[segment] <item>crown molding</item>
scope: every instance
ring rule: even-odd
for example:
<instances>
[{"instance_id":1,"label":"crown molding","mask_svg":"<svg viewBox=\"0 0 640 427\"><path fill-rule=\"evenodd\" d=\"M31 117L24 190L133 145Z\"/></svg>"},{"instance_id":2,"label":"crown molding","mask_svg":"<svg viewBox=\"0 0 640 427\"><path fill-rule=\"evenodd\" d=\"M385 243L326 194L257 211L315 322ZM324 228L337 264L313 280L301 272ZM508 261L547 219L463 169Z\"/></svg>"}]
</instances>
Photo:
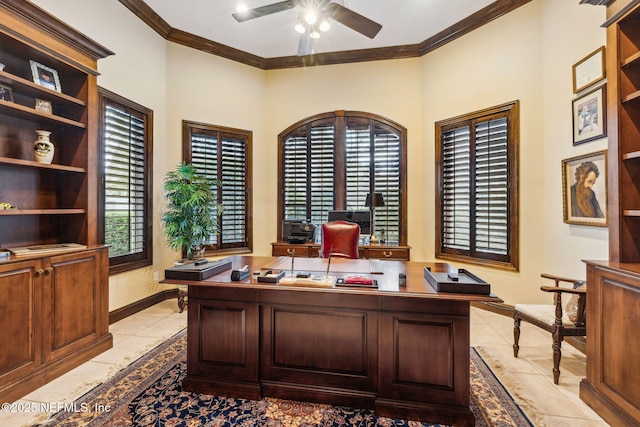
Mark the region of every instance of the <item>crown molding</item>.
<instances>
[{"instance_id":1,"label":"crown molding","mask_svg":"<svg viewBox=\"0 0 640 427\"><path fill-rule=\"evenodd\" d=\"M94 59L101 59L114 54L114 53L105 47L87 37L31 2L22 0L0 0L0 7L10 11L44 31L72 46Z\"/></svg>"},{"instance_id":2,"label":"crown molding","mask_svg":"<svg viewBox=\"0 0 640 427\"><path fill-rule=\"evenodd\" d=\"M368 49L321 53L304 56L292 56L269 58L260 57L172 27L165 21L142 0L117 0L166 40L173 42L261 69L268 70L372 61L395 59L414 58L422 56L502 16L531 1L532 0L498 0L448 28L418 44Z\"/></svg>"}]
</instances>

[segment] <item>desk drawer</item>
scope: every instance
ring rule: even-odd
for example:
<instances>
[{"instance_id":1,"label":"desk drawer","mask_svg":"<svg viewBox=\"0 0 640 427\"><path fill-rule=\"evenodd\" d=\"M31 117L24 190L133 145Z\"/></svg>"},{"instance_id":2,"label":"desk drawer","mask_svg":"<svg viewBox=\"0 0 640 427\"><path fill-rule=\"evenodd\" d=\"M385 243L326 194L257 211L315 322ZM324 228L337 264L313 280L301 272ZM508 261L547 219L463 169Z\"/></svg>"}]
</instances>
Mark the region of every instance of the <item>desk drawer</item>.
<instances>
[{"instance_id":1,"label":"desk drawer","mask_svg":"<svg viewBox=\"0 0 640 427\"><path fill-rule=\"evenodd\" d=\"M395 248L387 247L385 248L368 248L366 251L366 257L370 259L379 259L400 260L404 260L409 261L410 257L410 250L407 248Z\"/></svg>"},{"instance_id":2,"label":"desk drawer","mask_svg":"<svg viewBox=\"0 0 640 427\"><path fill-rule=\"evenodd\" d=\"M316 257L319 255L317 246L298 245L294 244L289 245L285 244L279 244L275 245L272 245L272 256L290 256L295 249L295 257Z\"/></svg>"}]
</instances>

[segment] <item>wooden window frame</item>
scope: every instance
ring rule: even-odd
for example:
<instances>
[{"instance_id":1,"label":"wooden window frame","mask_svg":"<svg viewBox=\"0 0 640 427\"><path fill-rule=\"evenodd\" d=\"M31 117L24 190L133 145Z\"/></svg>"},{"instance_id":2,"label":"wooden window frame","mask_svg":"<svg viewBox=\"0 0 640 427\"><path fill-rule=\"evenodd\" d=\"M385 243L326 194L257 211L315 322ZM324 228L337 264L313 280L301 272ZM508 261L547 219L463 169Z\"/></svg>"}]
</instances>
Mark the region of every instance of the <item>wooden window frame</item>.
<instances>
[{"instance_id":1,"label":"wooden window frame","mask_svg":"<svg viewBox=\"0 0 640 427\"><path fill-rule=\"evenodd\" d=\"M436 186L435 190L436 198L435 235L436 239L435 250L436 257L456 261L515 271L519 270L519 197L518 184L519 166L518 162L519 140L519 100L444 120L435 123L436 169ZM508 182L507 187L508 203L508 235L506 242L508 246L506 259L496 259L489 255L476 254L472 247L468 251L445 248L443 244L444 237L443 222L444 203L443 196L444 181L443 140L444 133L450 129L488 120L492 117L506 117L507 123L507 142ZM471 209L469 221L471 225L470 236L472 244L475 239L474 221L472 219L474 202L469 202ZM474 157L473 147L471 153Z\"/></svg>"},{"instance_id":2,"label":"wooden window frame","mask_svg":"<svg viewBox=\"0 0 640 427\"><path fill-rule=\"evenodd\" d=\"M245 240L243 244L239 244L238 242L225 245L222 238L223 228L219 227L219 231L216 237L216 243L213 245L207 245L204 256L214 256L228 254L250 253L253 251L252 190L253 181L252 178L252 131L221 126L191 121L183 120L183 159L187 164L192 163L192 139L194 134L199 133L210 135L215 135L218 141L222 141L225 136L239 139L244 141L245 145L245 181L246 185L245 192L246 197L245 202L245 219L246 223L245 236ZM217 168L218 172L218 179L222 184L222 168ZM217 192L218 203L222 203L222 192ZM221 154L218 150L218 163L222 162ZM219 217L219 225L221 224L221 217Z\"/></svg>"},{"instance_id":3,"label":"wooden window frame","mask_svg":"<svg viewBox=\"0 0 640 427\"><path fill-rule=\"evenodd\" d=\"M346 127L349 120L358 120L367 121L381 127L391 129L397 133L399 141L399 171L398 184L400 188L398 202L399 212L398 239L396 243L400 245L407 245L407 214L408 210L407 193L407 132L406 128L393 121L378 115L365 112L339 110L337 111L323 113L308 117L290 126L278 135L278 211L277 236L279 241L282 235L282 223L285 218L285 180L284 176L285 160L285 144L288 138L308 132L312 124L323 123L331 123L334 127L334 168L335 172L334 185L334 204L333 209L339 210L346 209L347 196L346 191ZM371 163L375 163L375 159L372 155ZM378 190L371 187L370 191ZM362 205L363 210L368 209Z\"/></svg>"},{"instance_id":4,"label":"wooden window frame","mask_svg":"<svg viewBox=\"0 0 640 427\"><path fill-rule=\"evenodd\" d=\"M100 148L99 153L99 177L100 187L98 193L98 200L99 208L97 221L102 243L105 243L105 216L106 176L105 172L106 128L106 109L109 104L115 104L144 118L145 127L144 136L145 143L144 150L144 193L143 210L144 247L142 251L127 255L109 257L109 273L114 274L145 267L153 264L153 245L152 241L153 235L153 206L152 202L153 198L152 188L153 178L153 111L132 101L100 87L98 91L99 100L98 107L100 112L99 135Z\"/></svg>"}]
</instances>

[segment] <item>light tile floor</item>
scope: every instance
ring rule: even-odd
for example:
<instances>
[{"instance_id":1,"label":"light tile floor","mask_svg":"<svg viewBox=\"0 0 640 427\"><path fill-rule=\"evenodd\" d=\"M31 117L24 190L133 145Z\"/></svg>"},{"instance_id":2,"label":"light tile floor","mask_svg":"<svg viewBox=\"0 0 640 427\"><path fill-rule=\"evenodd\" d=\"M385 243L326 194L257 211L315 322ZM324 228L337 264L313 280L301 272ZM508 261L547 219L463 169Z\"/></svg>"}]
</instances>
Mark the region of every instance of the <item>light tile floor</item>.
<instances>
[{"instance_id":1,"label":"light tile floor","mask_svg":"<svg viewBox=\"0 0 640 427\"><path fill-rule=\"evenodd\" d=\"M560 384L554 386L551 370L552 363L551 340L549 334L525 323L522 327L520 355L517 359L512 356L512 318L472 307L471 320L471 345L476 347L499 378L537 427L561 427L565 426L596 427L608 426L579 397L579 382L585 375L585 356L566 343L563 347ZM111 325L110 330L114 337L114 347L68 373L35 391L14 403L14 412L0 411L0 425L4 427L28 426L46 419L52 414L46 411L73 401L160 343L186 326L186 311L179 314L175 300L168 300ZM32 408L45 410L32 412Z\"/></svg>"}]
</instances>

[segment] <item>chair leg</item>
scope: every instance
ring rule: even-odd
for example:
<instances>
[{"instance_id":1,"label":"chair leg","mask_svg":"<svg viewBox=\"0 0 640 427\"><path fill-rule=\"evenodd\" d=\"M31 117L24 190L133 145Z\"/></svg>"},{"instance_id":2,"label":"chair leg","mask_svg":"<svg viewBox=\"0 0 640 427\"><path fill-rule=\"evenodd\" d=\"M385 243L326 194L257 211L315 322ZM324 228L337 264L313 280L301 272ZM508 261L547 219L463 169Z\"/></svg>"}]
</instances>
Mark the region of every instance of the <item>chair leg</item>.
<instances>
[{"instance_id":1,"label":"chair leg","mask_svg":"<svg viewBox=\"0 0 640 427\"><path fill-rule=\"evenodd\" d=\"M178 292L178 305L179 311L181 314L184 310L186 304L185 299L186 293L183 291L179 289Z\"/></svg>"},{"instance_id":2,"label":"chair leg","mask_svg":"<svg viewBox=\"0 0 640 427\"><path fill-rule=\"evenodd\" d=\"M521 319L520 319L515 316L514 317L514 340L513 349L514 357L518 357L519 347L520 327Z\"/></svg>"},{"instance_id":3,"label":"chair leg","mask_svg":"<svg viewBox=\"0 0 640 427\"><path fill-rule=\"evenodd\" d=\"M553 360L554 366L553 368L554 384L559 384L559 380L560 372L559 368L561 356L561 346L563 338L558 331L554 331L553 336Z\"/></svg>"}]
</instances>

